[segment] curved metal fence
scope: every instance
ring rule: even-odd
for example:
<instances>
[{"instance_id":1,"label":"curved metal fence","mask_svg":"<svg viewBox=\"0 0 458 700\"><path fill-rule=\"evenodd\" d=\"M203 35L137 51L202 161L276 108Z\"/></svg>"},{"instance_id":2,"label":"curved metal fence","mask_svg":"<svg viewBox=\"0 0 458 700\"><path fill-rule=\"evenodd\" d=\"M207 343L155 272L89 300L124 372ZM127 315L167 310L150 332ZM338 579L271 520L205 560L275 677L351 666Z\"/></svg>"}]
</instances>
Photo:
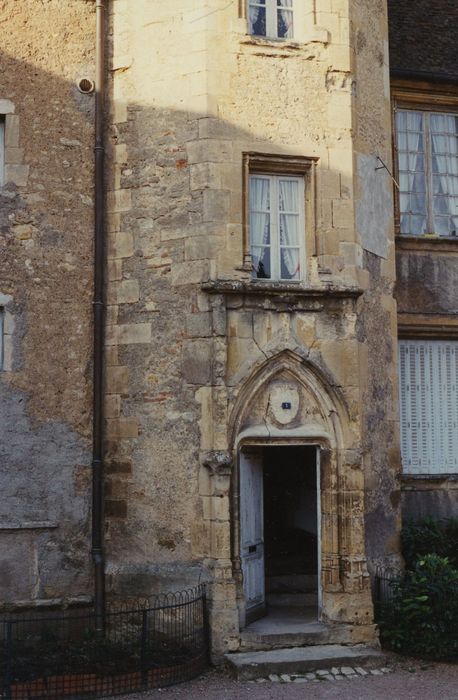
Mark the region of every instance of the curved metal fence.
<instances>
[{"instance_id":1,"label":"curved metal fence","mask_svg":"<svg viewBox=\"0 0 458 700\"><path fill-rule=\"evenodd\" d=\"M3 700L32 700L36 698L58 699L84 696L101 697L140 691L170 685L193 678L203 670L208 662L209 645L205 589L203 585L189 590L157 596L153 598L109 603L105 617L103 633L97 629L95 613L92 609L77 611L61 611L52 615L37 612L33 618L18 614L5 616L0 619L0 628L3 632L3 642L0 663L0 687Z\"/></svg>"}]
</instances>

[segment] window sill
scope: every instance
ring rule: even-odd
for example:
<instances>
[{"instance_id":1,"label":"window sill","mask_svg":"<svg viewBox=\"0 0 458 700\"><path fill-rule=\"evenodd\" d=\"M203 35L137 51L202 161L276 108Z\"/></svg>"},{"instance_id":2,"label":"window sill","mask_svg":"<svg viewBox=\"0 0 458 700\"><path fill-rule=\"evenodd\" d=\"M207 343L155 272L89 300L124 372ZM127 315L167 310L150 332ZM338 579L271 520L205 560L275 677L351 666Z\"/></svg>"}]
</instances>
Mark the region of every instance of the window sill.
<instances>
[{"instance_id":1,"label":"window sill","mask_svg":"<svg viewBox=\"0 0 458 700\"><path fill-rule=\"evenodd\" d=\"M417 487L420 485L433 485L431 484L447 486L454 482L458 485L458 473L447 473L443 474L424 474L420 475L406 474L401 474L401 483L403 488L407 487Z\"/></svg>"},{"instance_id":2,"label":"window sill","mask_svg":"<svg viewBox=\"0 0 458 700\"><path fill-rule=\"evenodd\" d=\"M403 235L396 235L395 243L396 249L400 250L437 251L443 252L452 251L458 251L458 237L423 236Z\"/></svg>"},{"instance_id":3,"label":"window sill","mask_svg":"<svg viewBox=\"0 0 458 700\"><path fill-rule=\"evenodd\" d=\"M357 298L363 294L363 290L358 287L348 287L329 284L318 287L307 286L300 282L269 281L269 282L257 280L244 281L238 280L214 280L202 284L202 290L210 294L245 295L247 296L284 297L314 299L337 298Z\"/></svg>"},{"instance_id":4,"label":"window sill","mask_svg":"<svg viewBox=\"0 0 458 700\"><path fill-rule=\"evenodd\" d=\"M303 51L306 46L311 43L319 43L325 45L329 42L329 33L325 30L315 32L309 36L305 36L302 40L278 39L246 35L240 39L240 44L241 48L254 49L258 49L262 55L268 55L284 57L297 55L298 51Z\"/></svg>"}]
</instances>

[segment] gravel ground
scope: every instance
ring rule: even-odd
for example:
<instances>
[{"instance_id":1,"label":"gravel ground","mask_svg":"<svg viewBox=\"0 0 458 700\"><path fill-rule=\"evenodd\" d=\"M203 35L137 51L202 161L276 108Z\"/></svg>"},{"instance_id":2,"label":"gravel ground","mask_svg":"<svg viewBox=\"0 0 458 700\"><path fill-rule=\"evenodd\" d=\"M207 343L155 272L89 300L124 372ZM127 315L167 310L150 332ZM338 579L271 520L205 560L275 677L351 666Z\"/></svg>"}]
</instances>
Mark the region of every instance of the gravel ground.
<instances>
[{"instance_id":1,"label":"gravel ground","mask_svg":"<svg viewBox=\"0 0 458 700\"><path fill-rule=\"evenodd\" d=\"M296 700L310 698L317 700L325 699L348 700L458 700L458 665L448 664L422 664L417 661L410 662L402 661L389 664L395 668L393 672L378 676L353 677L340 681L313 681L299 684L267 681L261 682L239 682L231 679L219 672L213 671L191 682L134 696L125 696L133 700L202 700Z\"/></svg>"}]
</instances>

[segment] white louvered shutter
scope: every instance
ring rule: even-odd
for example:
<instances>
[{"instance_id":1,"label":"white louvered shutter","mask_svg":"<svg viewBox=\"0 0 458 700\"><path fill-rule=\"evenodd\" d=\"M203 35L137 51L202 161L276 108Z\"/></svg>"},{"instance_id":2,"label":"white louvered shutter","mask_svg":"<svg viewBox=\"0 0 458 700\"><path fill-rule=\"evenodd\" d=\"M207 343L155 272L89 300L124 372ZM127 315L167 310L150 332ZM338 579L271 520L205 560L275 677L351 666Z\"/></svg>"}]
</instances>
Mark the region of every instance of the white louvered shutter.
<instances>
[{"instance_id":1,"label":"white louvered shutter","mask_svg":"<svg viewBox=\"0 0 458 700\"><path fill-rule=\"evenodd\" d=\"M458 472L458 398L457 394L458 356L458 342L447 341L400 340L399 345L400 413L401 429L401 449L404 474L442 474Z\"/></svg>"}]
</instances>

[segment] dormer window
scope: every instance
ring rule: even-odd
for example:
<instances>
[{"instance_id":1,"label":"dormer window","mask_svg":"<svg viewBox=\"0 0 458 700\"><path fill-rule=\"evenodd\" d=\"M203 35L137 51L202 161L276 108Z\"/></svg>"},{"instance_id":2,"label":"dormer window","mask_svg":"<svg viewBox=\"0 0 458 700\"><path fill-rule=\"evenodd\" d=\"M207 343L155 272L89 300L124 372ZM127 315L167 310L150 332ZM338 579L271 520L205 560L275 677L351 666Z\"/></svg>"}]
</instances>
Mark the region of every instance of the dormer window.
<instances>
[{"instance_id":1,"label":"dormer window","mask_svg":"<svg viewBox=\"0 0 458 700\"><path fill-rule=\"evenodd\" d=\"M256 36L262 36L272 39L280 39L293 38L293 0L248 0L249 20L249 33Z\"/></svg>"}]
</instances>

